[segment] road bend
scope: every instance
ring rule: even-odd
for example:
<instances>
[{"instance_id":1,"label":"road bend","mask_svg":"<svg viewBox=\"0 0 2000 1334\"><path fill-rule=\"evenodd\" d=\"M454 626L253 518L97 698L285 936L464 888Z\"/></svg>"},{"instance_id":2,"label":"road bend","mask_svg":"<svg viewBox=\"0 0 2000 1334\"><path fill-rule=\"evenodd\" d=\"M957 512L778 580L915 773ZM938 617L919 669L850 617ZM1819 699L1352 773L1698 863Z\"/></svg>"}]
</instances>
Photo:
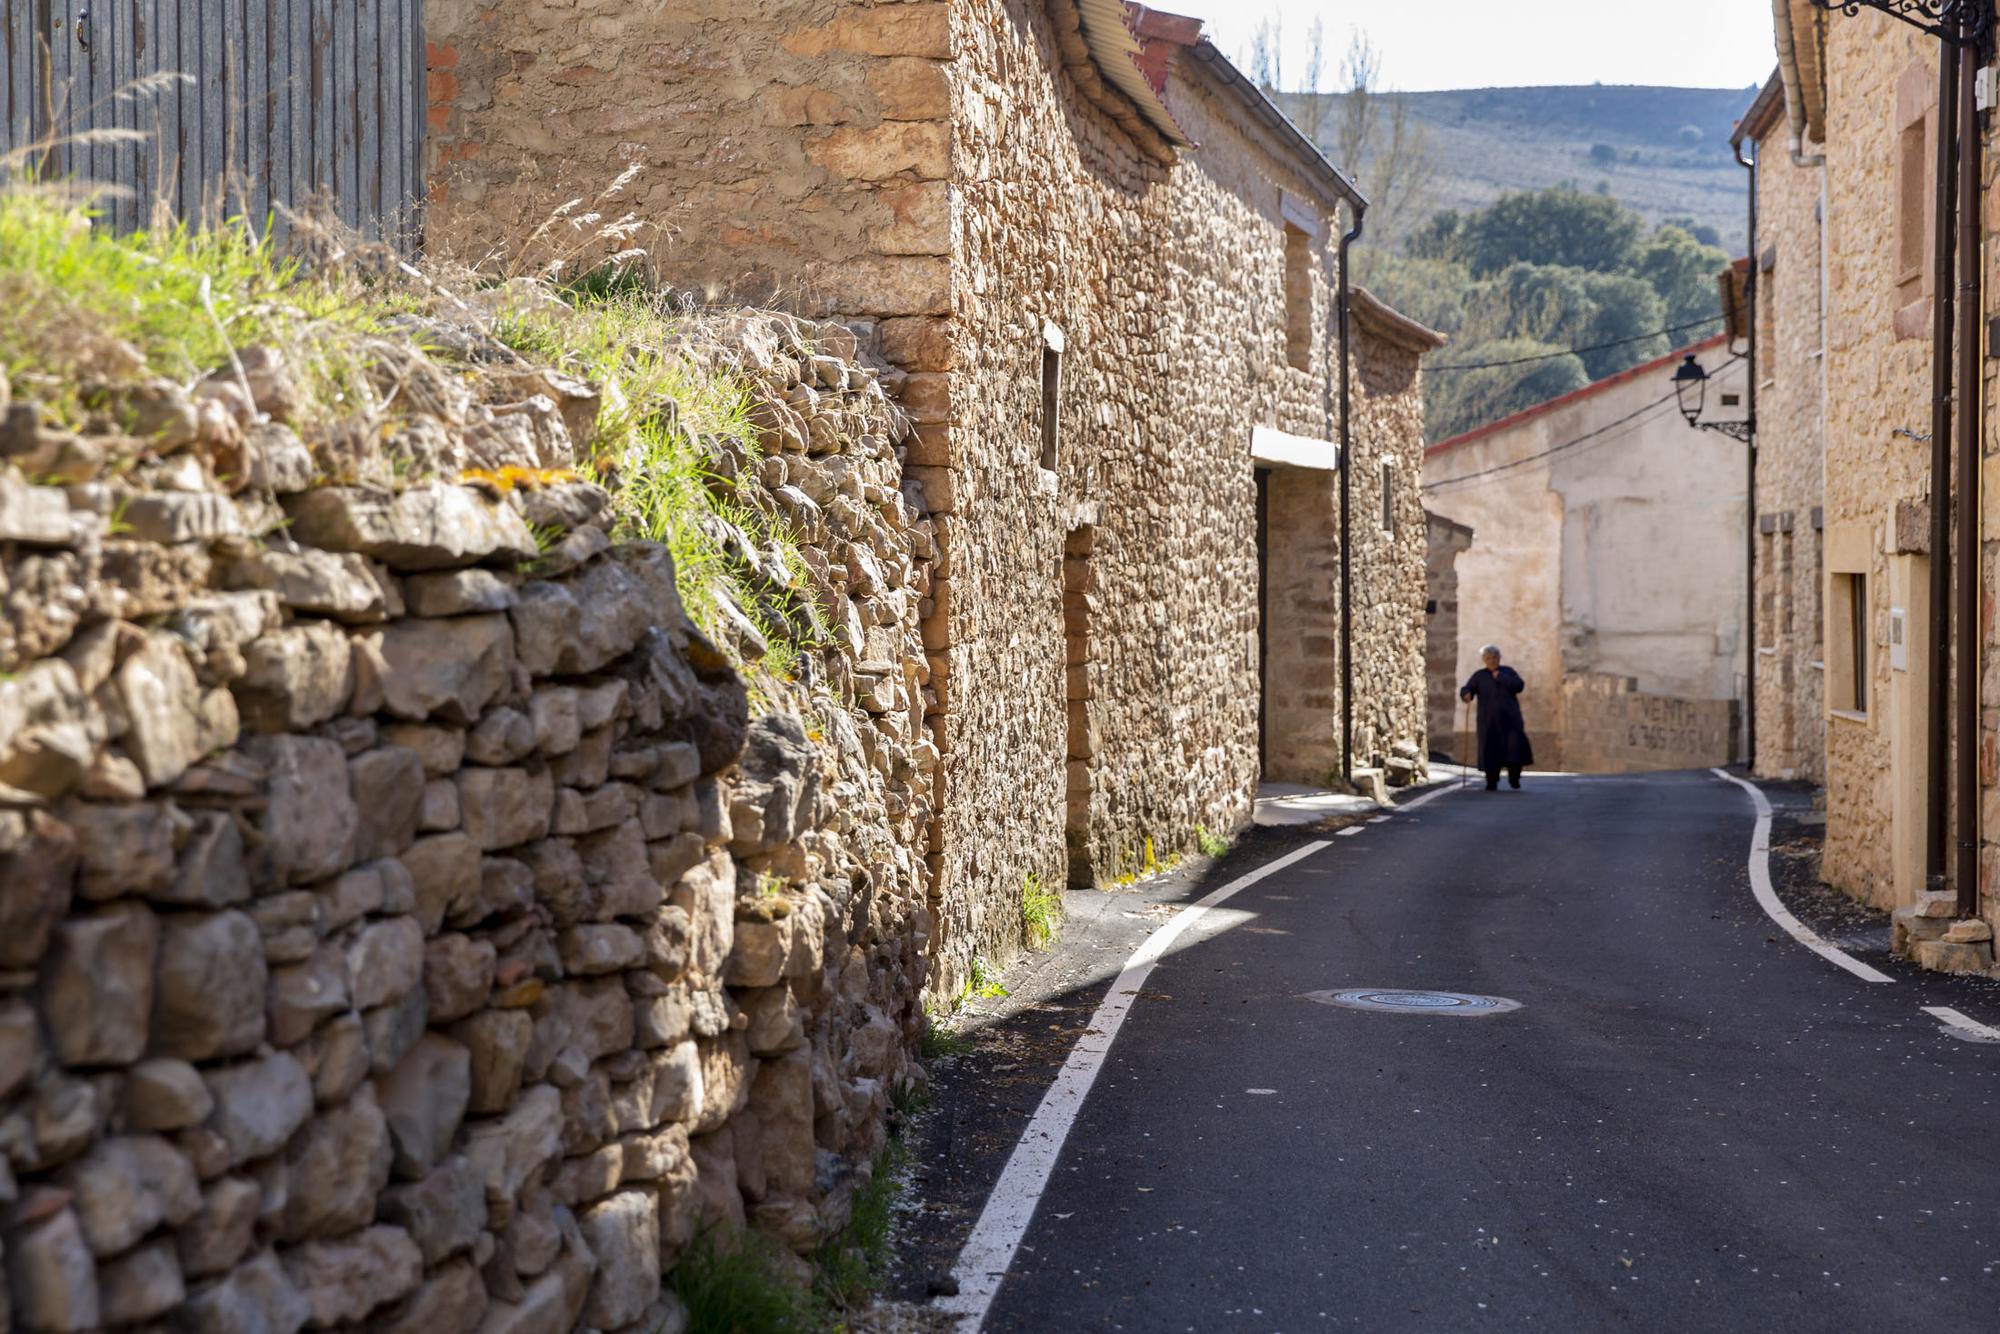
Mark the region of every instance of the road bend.
<instances>
[{"instance_id":1,"label":"road bend","mask_svg":"<svg viewBox=\"0 0 2000 1334\"><path fill-rule=\"evenodd\" d=\"M986 1320L987 1330L1446 1330L1490 1328L1776 1330L2000 1328L1999 1047L1956 1038L1922 1009L1918 982L1868 985L1781 934L1751 900L1745 868L1753 817L1745 792L1706 773L1622 778L1535 778L1520 792L1463 792L1342 839L1242 891L1150 975L1082 1108ZM1474 1015L1363 1011L1326 1003L1325 993L1367 988L1435 990L1517 1002L1521 1008Z\"/></svg>"}]
</instances>

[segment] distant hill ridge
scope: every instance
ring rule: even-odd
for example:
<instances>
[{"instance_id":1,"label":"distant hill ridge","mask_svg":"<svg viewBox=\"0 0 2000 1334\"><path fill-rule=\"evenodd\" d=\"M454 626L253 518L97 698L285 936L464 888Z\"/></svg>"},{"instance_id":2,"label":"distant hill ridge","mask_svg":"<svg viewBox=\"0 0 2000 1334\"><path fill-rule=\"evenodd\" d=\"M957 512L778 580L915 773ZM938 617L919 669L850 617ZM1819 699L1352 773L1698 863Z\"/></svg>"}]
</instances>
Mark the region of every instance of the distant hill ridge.
<instances>
[{"instance_id":1,"label":"distant hill ridge","mask_svg":"<svg viewBox=\"0 0 2000 1334\"><path fill-rule=\"evenodd\" d=\"M1756 88L1710 89L1607 85L1473 89L1404 93L1415 120L1426 128L1437 175L1423 215L1392 220L1397 228L1413 227L1434 210L1486 207L1505 192L1572 183L1588 191L1606 184L1611 194L1652 222L1685 215L1716 229L1726 249L1742 250L1748 174L1736 163L1728 142L1735 123L1755 97ZM1334 94L1319 130L1322 146L1331 149L1342 95ZM1398 242L1401 236L1376 236L1379 244Z\"/></svg>"}]
</instances>

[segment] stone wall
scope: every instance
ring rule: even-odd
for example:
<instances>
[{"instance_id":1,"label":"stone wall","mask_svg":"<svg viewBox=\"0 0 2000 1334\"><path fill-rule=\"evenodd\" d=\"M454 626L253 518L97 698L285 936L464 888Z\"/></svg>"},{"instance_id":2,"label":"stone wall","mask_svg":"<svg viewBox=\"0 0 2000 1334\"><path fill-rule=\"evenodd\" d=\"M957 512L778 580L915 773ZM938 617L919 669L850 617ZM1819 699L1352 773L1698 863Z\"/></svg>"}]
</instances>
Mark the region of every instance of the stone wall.
<instances>
[{"instance_id":1,"label":"stone wall","mask_svg":"<svg viewBox=\"0 0 2000 1334\"><path fill-rule=\"evenodd\" d=\"M1424 636L1426 593L1427 525L1420 489L1425 435L1419 365L1421 356L1444 341L1380 305L1365 290L1354 293L1353 411L1350 512L1353 593L1354 689L1354 764L1383 769L1396 785L1427 771L1429 731Z\"/></svg>"},{"instance_id":2,"label":"stone wall","mask_svg":"<svg viewBox=\"0 0 2000 1334\"><path fill-rule=\"evenodd\" d=\"M1093 762L1070 768L1070 790L1089 814L1072 836L1072 877L1106 879L1193 845L1196 830L1231 831L1246 818L1259 770L1255 488L1248 436L1258 423L1320 441L1333 438L1335 207L1216 80L1184 54L1171 77L1172 111L1200 149L1165 167L1079 90L1074 8L1015 0L970 0L955 7L954 152L963 201L953 252L954 317L949 344L914 371L951 374L936 396L950 405L940 429L919 427L927 498L942 509L952 614L942 631L951 695L944 746L954 793L1009 793L1002 821L987 802L947 808L944 878L964 889L967 920L946 938L1004 953L1019 939L1009 897L1024 875L1061 873L1059 762L1066 732L1057 664L1079 658ZM1312 215L1308 370L1287 361L1285 200ZM1065 647L1055 602L1066 534L1089 525L1090 643ZM1054 470L1039 468L1041 375L1047 325L1063 337L1061 424ZM1292 622L1275 602L1265 641L1299 651L1325 628ZM1316 777L1339 768L1338 749L1322 751ZM1390 585L1358 563L1357 587ZM1321 656L1319 675L1338 674L1337 656ZM1323 537L1328 514L1302 517Z\"/></svg>"},{"instance_id":3,"label":"stone wall","mask_svg":"<svg viewBox=\"0 0 2000 1334\"><path fill-rule=\"evenodd\" d=\"M383 345L401 394L361 393L350 420L299 420L282 357L255 350L189 392L112 357L86 438L44 426L32 403L14 403L0 437L0 561L10 595L0 625L0 1200L7 1208L0 1328L64 1332L172 1321L190 1330L658 1330L678 1319L659 1279L701 1227L745 1222L803 1253L838 1225L880 1146L890 1093L909 1076L932 923L923 846L936 758L920 729L923 662L914 605L930 579L931 529L902 500L893 445L906 428L874 377L787 321L741 321L707 354L749 372L769 455L709 442L742 502L791 521L836 635L787 681L765 675L752 692L730 662L761 647L747 626L718 647L685 616L665 549L609 540L604 491L561 474L593 427L597 388L518 361L475 327L418 320L424 344L472 358L476 381L395 340ZM509 466L547 484L495 485ZM406 451L394 481L381 441Z\"/></svg>"},{"instance_id":4,"label":"stone wall","mask_svg":"<svg viewBox=\"0 0 2000 1334\"><path fill-rule=\"evenodd\" d=\"M652 264L707 304L738 300L847 317L931 318L948 313L950 127L944 63L952 54L945 0L875 5L813 0L635 6L618 0L493 5L482 0L429 0L425 16L430 45L428 240L465 254L514 246L566 198L591 199L632 168L639 172L603 209L609 217L630 211L646 223Z\"/></svg>"},{"instance_id":5,"label":"stone wall","mask_svg":"<svg viewBox=\"0 0 2000 1334\"><path fill-rule=\"evenodd\" d=\"M1820 782L1825 770L1823 607L1824 547L1824 417L1828 385L1824 372L1826 273L1820 208L1826 170L1791 163L1782 112L1760 147L1758 174L1759 235L1754 248L1758 273L1758 437L1757 738L1756 773Z\"/></svg>"},{"instance_id":6,"label":"stone wall","mask_svg":"<svg viewBox=\"0 0 2000 1334\"><path fill-rule=\"evenodd\" d=\"M1688 700L1640 693L1636 679L1597 674L1568 675L1562 683L1563 733L1562 763L1566 768L1588 773L1631 773L1710 768L1730 763L1739 712L1736 700Z\"/></svg>"},{"instance_id":7,"label":"stone wall","mask_svg":"<svg viewBox=\"0 0 2000 1334\"><path fill-rule=\"evenodd\" d=\"M1462 712L1458 694L1463 678L1458 675L1459 598L1456 561L1459 554L1470 547L1477 537L1469 528L1426 510L1426 592L1431 608L1427 619L1425 641L1430 748L1462 761Z\"/></svg>"},{"instance_id":8,"label":"stone wall","mask_svg":"<svg viewBox=\"0 0 2000 1334\"><path fill-rule=\"evenodd\" d=\"M1175 158L1094 68L1071 0L696 5L640 14L605 3L490 7L452 0L432 6L436 177L430 229L460 248L637 163L631 206L671 224L653 259L666 281L703 296L769 296L792 308L836 315L896 374L917 431L904 450L907 494L936 524L934 583L919 605L928 660L922 697L941 766L927 855L941 930L934 986L954 989L976 957L1007 958L1021 948L1024 883L1110 880L1247 821L1259 769L1258 579L1250 431L1262 425L1320 442L1334 439L1336 190L1214 72L1181 48L1165 95L1196 148ZM1421 603L1417 454L1421 408L1411 352L1357 342L1358 467L1393 453L1397 538L1357 544L1357 687L1363 758L1420 755L1424 728L1415 637ZM1356 475L1357 528L1371 535L1378 474ZM1317 772L1338 771L1342 757L1319 737ZM1272 624L1266 641L1317 634L1303 626Z\"/></svg>"},{"instance_id":9,"label":"stone wall","mask_svg":"<svg viewBox=\"0 0 2000 1334\"><path fill-rule=\"evenodd\" d=\"M1931 339L1924 309L1905 314L1907 292L1900 288L1897 251L1898 176L1885 165L1898 161L1900 82L1911 85L1920 115L1926 88L1934 101L1936 43L1895 23L1845 21L1826 25L1828 87L1826 192L1828 283L1826 382L1831 387L1825 410L1824 508L1830 575L1844 569L1867 578L1870 707L1856 711L1829 697L1825 756L1828 817L1822 875L1828 882L1888 908L1897 902L1897 847L1913 847L1917 863L1901 872L1921 881L1921 847L1896 838L1897 790L1921 789L1922 750L1912 756L1919 772L1899 777L1894 762L1897 735L1922 737L1921 694L1897 688L1887 649L1891 579L1908 577L1908 548L1897 541L1897 510L1928 511L1929 446L1894 432L1929 432ZM1843 538L1855 554L1842 562L1831 558Z\"/></svg>"}]
</instances>

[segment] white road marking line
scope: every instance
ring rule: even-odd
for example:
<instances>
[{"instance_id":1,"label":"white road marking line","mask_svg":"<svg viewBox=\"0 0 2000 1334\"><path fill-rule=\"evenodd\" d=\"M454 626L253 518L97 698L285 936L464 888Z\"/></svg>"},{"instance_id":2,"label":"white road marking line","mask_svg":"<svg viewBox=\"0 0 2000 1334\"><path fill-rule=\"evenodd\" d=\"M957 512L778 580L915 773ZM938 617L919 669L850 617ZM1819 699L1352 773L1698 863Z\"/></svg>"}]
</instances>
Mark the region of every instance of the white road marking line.
<instances>
[{"instance_id":1,"label":"white road marking line","mask_svg":"<svg viewBox=\"0 0 2000 1334\"><path fill-rule=\"evenodd\" d=\"M1839 949L1799 921L1778 899L1773 888L1769 871L1769 842L1772 823L1772 808L1764 793L1758 787L1719 768L1710 770L1717 777L1741 787L1752 799L1757 817L1748 858L1748 869L1756 901L1769 917L1801 944L1864 981L1875 983L1892 983L1894 979Z\"/></svg>"},{"instance_id":2,"label":"white road marking line","mask_svg":"<svg viewBox=\"0 0 2000 1334\"><path fill-rule=\"evenodd\" d=\"M1397 811L1405 813L1411 811L1459 791L1461 786L1454 784L1441 785L1432 791L1398 806Z\"/></svg>"},{"instance_id":3,"label":"white road marking line","mask_svg":"<svg viewBox=\"0 0 2000 1334\"><path fill-rule=\"evenodd\" d=\"M1981 1041L2000 1042L2000 1030L1974 1020L1952 1007L1926 1006L1923 1011L1947 1025L1972 1039Z\"/></svg>"},{"instance_id":4,"label":"white road marking line","mask_svg":"<svg viewBox=\"0 0 2000 1334\"><path fill-rule=\"evenodd\" d=\"M1223 886L1172 917L1135 950L1105 996L1009 1158L952 1270L960 1291L937 1302L936 1309L959 1316L959 1329L971 1334L979 1330L1048 1183L1067 1136L1138 991L1174 943L1216 907L1253 884L1330 846L1318 839Z\"/></svg>"},{"instance_id":5,"label":"white road marking line","mask_svg":"<svg viewBox=\"0 0 2000 1334\"><path fill-rule=\"evenodd\" d=\"M1336 831L1336 837L1352 837L1364 832L1365 826L1359 825L1354 825Z\"/></svg>"},{"instance_id":6,"label":"white road marking line","mask_svg":"<svg viewBox=\"0 0 2000 1334\"><path fill-rule=\"evenodd\" d=\"M1369 824L1379 824L1388 822L1394 817L1385 814L1372 817L1366 822Z\"/></svg>"}]
</instances>

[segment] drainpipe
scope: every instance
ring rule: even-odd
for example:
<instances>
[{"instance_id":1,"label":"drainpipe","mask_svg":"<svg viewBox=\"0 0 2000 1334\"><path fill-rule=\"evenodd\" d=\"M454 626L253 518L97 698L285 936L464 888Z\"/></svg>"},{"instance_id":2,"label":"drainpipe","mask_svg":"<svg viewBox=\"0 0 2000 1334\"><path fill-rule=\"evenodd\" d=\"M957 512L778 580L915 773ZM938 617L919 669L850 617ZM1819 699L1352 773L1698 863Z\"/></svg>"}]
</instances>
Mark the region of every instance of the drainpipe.
<instances>
[{"instance_id":1,"label":"drainpipe","mask_svg":"<svg viewBox=\"0 0 2000 1334\"><path fill-rule=\"evenodd\" d=\"M1350 370L1352 360L1351 317L1350 248L1364 232L1366 204L1350 199L1354 226L1340 240L1338 284L1339 362L1338 378L1340 447L1338 514L1340 560L1341 656L1341 762L1343 783L1351 788L1353 769L1353 636L1350 513L1353 436Z\"/></svg>"},{"instance_id":2,"label":"drainpipe","mask_svg":"<svg viewBox=\"0 0 2000 1334\"><path fill-rule=\"evenodd\" d=\"M1955 157L1958 135L1959 71L1950 46L1940 46L1933 250L1932 410L1930 487L1931 523L1929 567L1930 625L1930 669L1927 738L1926 887L1934 892L1947 889L1949 830L1948 784L1951 671L1951 522L1952 342L1954 334L1955 270L1952 242L1956 202Z\"/></svg>"},{"instance_id":3,"label":"drainpipe","mask_svg":"<svg viewBox=\"0 0 2000 1334\"><path fill-rule=\"evenodd\" d=\"M1735 160L1748 172L1747 247L1749 258L1746 280L1746 317L1748 329L1748 367L1747 412L1751 436L1746 442L1747 490L1745 640L1746 666L1746 769L1754 776L1757 756L1756 569L1758 507L1756 491L1757 469L1757 392L1760 372L1758 362L1758 302L1761 288L1758 237L1758 179L1757 160L1745 158L1740 138L1732 143ZM1757 159L1763 155L1760 142Z\"/></svg>"},{"instance_id":4,"label":"drainpipe","mask_svg":"<svg viewBox=\"0 0 2000 1334\"><path fill-rule=\"evenodd\" d=\"M1772 0L1775 42L1786 103L1790 159L1795 167L1812 168L1824 165L1824 153L1807 156L1803 152L1805 113L1789 0Z\"/></svg>"},{"instance_id":5,"label":"drainpipe","mask_svg":"<svg viewBox=\"0 0 2000 1334\"><path fill-rule=\"evenodd\" d=\"M1959 289L1958 312L1959 390L1956 587L1957 843L1957 914L1962 918L1977 917L1980 909L1979 858L1980 837L1978 772L1979 720L1980 470L1983 384L1981 334L1983 295L1981 248L1983 141L1974 83L1984 49L1968 41L1959 47ZM1949 52L1941 52L1941 63L1948 63Z\"/></svg>"}]
</instances>

